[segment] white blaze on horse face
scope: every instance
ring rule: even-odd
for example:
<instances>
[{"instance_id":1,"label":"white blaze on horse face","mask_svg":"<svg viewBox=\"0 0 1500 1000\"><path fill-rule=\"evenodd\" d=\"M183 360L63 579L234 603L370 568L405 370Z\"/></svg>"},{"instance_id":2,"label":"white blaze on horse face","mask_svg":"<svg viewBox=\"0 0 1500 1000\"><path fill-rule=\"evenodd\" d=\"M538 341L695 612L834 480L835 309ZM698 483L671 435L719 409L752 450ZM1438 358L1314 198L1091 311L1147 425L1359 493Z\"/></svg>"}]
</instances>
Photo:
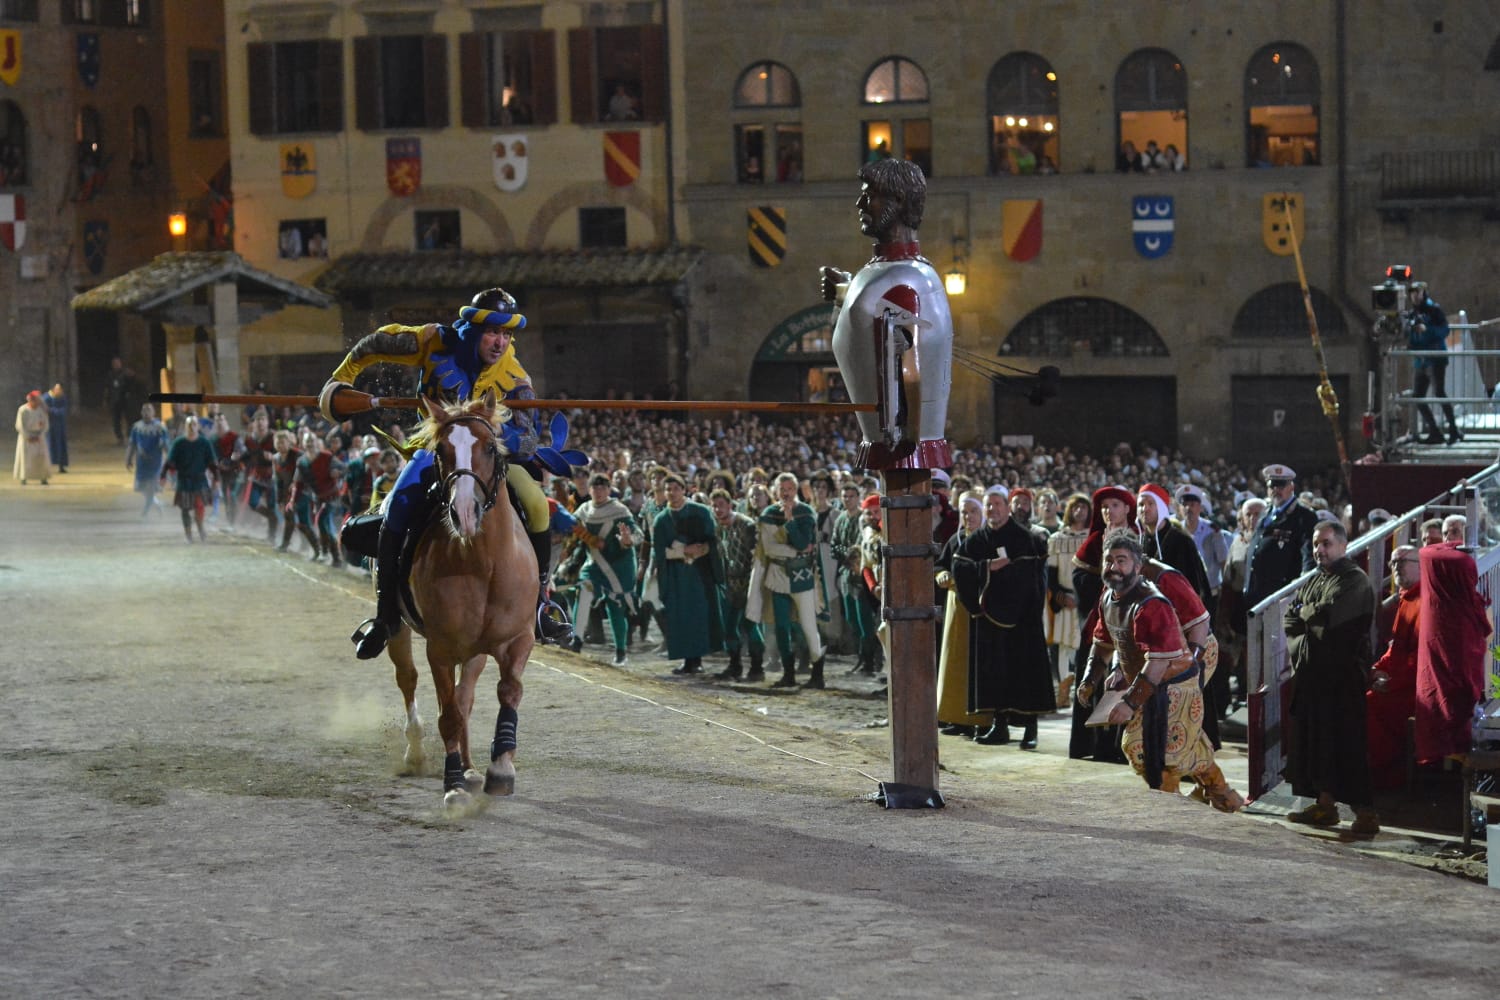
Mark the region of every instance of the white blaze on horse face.
<instances>
[{"instance_id":1,"label":"white blaze on horse face","mask_svg":"<svg viewBox=\"0 0 1500 1000\"><path fill-rule=\"evenodd\" d=\"M465 538L478 534L480 522L480 506L475 494L473 475L459 475L456 480L451 505L459 533ZM462 425L456 425L449 433L448 440L454 451L455 459L455 471L473 471L472 460L473 449L477 439L473 433Z\"/></svg>"}]
</instances>

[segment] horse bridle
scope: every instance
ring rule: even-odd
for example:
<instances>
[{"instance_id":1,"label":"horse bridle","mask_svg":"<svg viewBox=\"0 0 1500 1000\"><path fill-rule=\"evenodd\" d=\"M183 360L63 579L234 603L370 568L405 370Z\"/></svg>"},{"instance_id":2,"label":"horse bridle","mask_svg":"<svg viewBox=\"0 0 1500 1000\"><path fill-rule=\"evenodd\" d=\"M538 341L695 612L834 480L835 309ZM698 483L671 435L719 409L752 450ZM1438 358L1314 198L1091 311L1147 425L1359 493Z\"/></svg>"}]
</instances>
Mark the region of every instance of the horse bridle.
<instances>
[{"instance_id":1,"label":"horse bridle","mask_svg":"<svg viewBox=\"0 0 1500 1000\"><path fill-rule=\"evenodd\" d=\"M446 423L473 422L480 424L490 436L488 451L494 459L493 471L487 484L471 469L457 469L442 478L442 502L445 507L450 505L453 486L462 476L473 478L484 499L482 511L486 513L493 507L498 495L500 481L506 473L507 461L498 446L498 437L492 424L484 418L476 414L464 414Z\"/></svg>"}]
</instances>

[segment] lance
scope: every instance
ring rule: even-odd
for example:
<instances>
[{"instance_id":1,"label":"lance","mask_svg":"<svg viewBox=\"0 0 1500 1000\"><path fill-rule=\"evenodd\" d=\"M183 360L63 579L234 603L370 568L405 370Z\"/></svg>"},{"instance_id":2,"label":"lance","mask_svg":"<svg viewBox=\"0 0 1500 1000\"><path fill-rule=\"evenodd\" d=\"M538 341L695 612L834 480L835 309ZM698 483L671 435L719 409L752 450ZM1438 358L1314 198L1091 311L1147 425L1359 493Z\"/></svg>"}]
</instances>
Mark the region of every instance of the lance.
<instances>
[{"instance_id":1,"label":"lance","mask_svg":"<svg viewBox=\"0 0 1500 1000\"><path fill-rule=\"evenodd\" d=\"M876 411L874 403L816 403L767 401L613 400L538 399L503 400L501 404L510 409L661 411L739 411L821 415L838 415ZM309 395L216 394L211 393L153 393L148 396L149 402L185 405L217 404L280 407L318 407L320 397ZM340 411L346 416L379 408L417 409L421 397L384 397L344 389L337 397Z\"/></svg>"}]
</instances>

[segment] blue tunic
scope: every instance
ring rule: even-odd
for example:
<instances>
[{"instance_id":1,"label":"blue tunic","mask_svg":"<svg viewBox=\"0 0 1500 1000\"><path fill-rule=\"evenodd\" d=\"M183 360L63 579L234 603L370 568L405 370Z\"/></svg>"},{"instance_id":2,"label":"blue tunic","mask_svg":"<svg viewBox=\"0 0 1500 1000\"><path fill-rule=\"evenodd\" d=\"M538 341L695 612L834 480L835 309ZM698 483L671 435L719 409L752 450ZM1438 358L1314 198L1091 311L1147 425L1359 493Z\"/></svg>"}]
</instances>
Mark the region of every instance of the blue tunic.
<instances>
[{"instance_id":1,"label":"blue tunic","mask_svg":"<svg viewBox=\"0 0 1500 1000\"><path fill-rule=\"evenodd\" d=\"M66 428L68 403L65 396L54 396L49 393L42 396L43 400L49 412L49 425L48 438L51 462L64 470L69 463Z\"/></svg>"}]
</instances>

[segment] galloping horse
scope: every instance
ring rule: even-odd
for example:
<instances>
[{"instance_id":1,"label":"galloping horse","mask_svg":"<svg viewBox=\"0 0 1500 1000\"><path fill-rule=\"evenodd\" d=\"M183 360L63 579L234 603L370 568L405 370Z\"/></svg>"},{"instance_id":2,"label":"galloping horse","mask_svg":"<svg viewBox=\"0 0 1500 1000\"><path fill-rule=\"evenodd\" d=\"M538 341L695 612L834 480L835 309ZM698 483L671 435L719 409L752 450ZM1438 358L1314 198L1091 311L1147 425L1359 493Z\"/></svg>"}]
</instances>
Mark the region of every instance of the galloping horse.
<instances>
[{"instance_id":1,"label":"galloping horse","mask_svg":"<svg viewBox=\"0 0 1500 1000\"><path fill-rule=\"evenodd\" d=\"M418 433L432 442L441 485L441 508L418 542L412 560L410 588L439 704L439 731L445 746L445 805L459 810L472 802L469 788L480 781L469 756L468 729L475 688L488 655L496 660L501 674L497 687L500 707L483 788L490 795L510 795L514 789L517 710L522 697L521 677L534 643L537 571L535 553L505 491L506 462L494 423L508 414L497 406L492 392L480 400L448 407L420 404L427 421ZM387 645L407 709L408 765L421 762L421 723L414 704L417 673L411 650L411 628L403 627ZM462 665L456 686L454 666Z\"/></svg>"}]
</instances>

